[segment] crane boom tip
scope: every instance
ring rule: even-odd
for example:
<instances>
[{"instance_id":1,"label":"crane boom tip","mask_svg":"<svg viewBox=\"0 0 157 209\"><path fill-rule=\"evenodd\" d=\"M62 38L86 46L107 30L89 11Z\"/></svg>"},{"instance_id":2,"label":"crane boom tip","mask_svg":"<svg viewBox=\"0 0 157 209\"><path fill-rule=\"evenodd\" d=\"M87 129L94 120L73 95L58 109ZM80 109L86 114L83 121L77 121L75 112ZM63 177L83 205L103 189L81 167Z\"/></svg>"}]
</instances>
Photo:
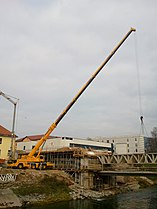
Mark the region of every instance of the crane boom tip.
<instances>
[{"instance_id":1,"label":"crane boom tip","mask_svg":"<svg viewBox=\"0 0 157 209\"><path fill-rule=\"evenodd\" d=\"M134 31L135 33L136 29L132 27L131 27L131 31Z\"/></svg>"}]
</instances>

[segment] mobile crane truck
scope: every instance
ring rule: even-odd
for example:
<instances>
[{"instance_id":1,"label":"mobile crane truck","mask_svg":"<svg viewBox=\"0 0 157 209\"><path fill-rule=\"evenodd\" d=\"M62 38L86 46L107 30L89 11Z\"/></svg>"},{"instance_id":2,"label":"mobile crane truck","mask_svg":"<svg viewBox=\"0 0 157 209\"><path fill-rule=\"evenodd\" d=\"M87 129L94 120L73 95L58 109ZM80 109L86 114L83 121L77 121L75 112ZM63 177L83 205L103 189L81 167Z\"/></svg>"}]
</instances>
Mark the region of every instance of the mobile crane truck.
<instances>
[{"instance_id":1,"label":"mobile crane truck","mask_svg":"<svg viewBox=\"0 0 157 209\"><path fill-rule=\"evenodd\" d=\"M129 36L131 33L136 31L136 29L132 28L128 31L128 32L115 48L113 50L100 66L89 79L85 84L79 91L77 94L67 106L64 110L58 117L55 121L55 122L51 124L44 136L39 140L35 146L30 152L29 154L25 155L22 156L22 157L11 163L8 163L8 167L15 168L21 168L19 169L26 168L31 168L35 169L38 168L45 169L48 167L53 167L53 164L49 162L46 162L41 154L43 144L44 144L52 132L67 113L74 104L78 99L81 95L91 83L95 78L98 74L108 62L112 57L115 53ZM37 153L38 150L38 155Z\"/></svg>"}]
</instances>

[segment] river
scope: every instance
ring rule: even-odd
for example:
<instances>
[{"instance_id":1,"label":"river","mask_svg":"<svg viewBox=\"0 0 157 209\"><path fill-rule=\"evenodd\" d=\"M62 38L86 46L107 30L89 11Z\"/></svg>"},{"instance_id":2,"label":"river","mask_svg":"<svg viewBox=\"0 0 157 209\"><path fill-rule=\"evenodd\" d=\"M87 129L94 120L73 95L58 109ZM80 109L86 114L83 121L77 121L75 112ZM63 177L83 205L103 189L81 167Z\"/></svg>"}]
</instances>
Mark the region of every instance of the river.
<instances>
[{"instance_id":1,"label":"river","mask_svg":"<svg viewBox=\"0 0 157 209\"><path fill-rule=\"evenodd\" d=\"M157 209L157 186L153 186L148 188L142 189L136 192L131 192L123 194L120 194L113 197L100 199L94 200L79 200L71 201L56 203L49 205L37 207L29 207L29 209L77 209Z\"/></svg>"}]
</instances>

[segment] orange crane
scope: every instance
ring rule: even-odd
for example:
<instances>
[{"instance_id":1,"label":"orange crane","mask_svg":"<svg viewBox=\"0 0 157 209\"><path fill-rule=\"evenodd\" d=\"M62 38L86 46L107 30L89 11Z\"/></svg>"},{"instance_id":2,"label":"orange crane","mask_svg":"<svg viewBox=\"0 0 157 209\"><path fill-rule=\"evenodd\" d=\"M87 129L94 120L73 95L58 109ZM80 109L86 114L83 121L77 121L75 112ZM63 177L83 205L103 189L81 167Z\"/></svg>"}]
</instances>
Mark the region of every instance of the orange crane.
<instances>
[{"instance_id":1,"label":"orange crane","mask_svg":"<svg viewBox=\"0 0 157 209\"><path fill-rule=\"evenodd\" d=\"M50 162L45 162L42 155L40 155L42 148L42 146L46 141L52 132L67 113L74 104L78 99L81 95L91 83L95 78L98 74L108 62L120 47L129 36L131 33L136 31L136 29L132 28L128 31L128 32L115 48L113 50L100 66L89 79L85 84L79 91L75 97L72 100L58 117L55 121L55 122L51 124L51 125L43 137L37 142L36 146L32 149L28 155L24 155L19 159L15 160L17 161L11 164L8 164L9 167L18 168L41 168L45 169L46 167L53 166ZM38 155L37 153L36 157L35 155L39 149Z\"/></svg>"}]
</instances>

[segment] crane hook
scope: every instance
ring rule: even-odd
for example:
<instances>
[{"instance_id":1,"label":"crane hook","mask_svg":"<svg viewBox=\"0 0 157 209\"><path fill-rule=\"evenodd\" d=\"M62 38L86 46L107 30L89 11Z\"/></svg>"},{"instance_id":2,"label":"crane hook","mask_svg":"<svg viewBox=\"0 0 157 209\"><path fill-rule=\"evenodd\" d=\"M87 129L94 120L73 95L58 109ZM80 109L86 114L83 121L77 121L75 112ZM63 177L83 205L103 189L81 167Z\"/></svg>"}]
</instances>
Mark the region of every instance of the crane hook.
<instances>
[{"instance_id":1,"label":"crane hook","mask_svg":"<svg viewBox=\"0 0 157 209\"><path fill-rule=\"evenodd\" d=\"M143 116L140 116L141 124L143 124Z\"/></svg>"}]
</instances>

